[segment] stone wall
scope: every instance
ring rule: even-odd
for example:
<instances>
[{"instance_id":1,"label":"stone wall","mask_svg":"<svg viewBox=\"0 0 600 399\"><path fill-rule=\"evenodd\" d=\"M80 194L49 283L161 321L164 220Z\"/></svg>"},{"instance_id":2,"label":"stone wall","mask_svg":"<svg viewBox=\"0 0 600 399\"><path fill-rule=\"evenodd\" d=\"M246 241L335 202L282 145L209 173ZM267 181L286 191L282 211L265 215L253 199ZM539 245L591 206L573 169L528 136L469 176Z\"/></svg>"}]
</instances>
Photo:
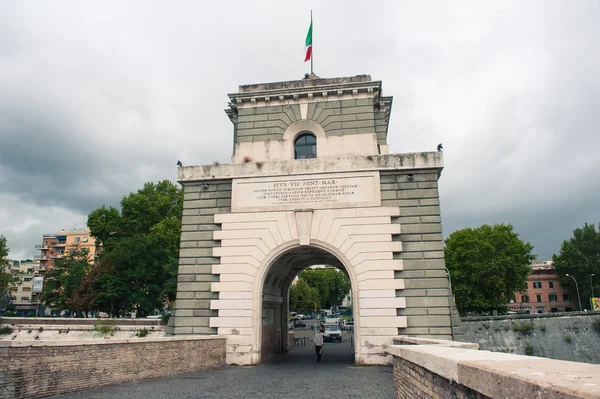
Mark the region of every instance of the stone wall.
<instances>
[{"instance_id":1,"label":"stone wall","mask_svg":"<svg viewBox=\"0 0 600 399\"><path fill-rule=\"evenodd\" d=\"M168 376L180 373L197 371L221 367L225 362L225 339L213 337L167 338L135 341L131 340L108 341L96 340L74 341L40 341L26 344L10 342L4 343L0 347L0 399L13 399L36 398L95 388L107 385Z\"/></svg>"},{"instance_id":2,"label":"stone wall","mask_svg":"<svg viewBox=\"0 0 600 399\"><path fill-rule=\"evenodd\" d=\"M452 335L451 327L454 327L454 336L463 335L459 317L453 317L450 321L450 309L453 305L449 291L445 268L440 205L438 187L438 172L404 171L402 172L381 172L381 205L399 207L401 216L393 218L391 222L401 224L401 234L393 235L393 240L402 242L402 251L394 254L394 259L402 259L404 270L396 272L395 278L404 278L405 288L397 291L397 296L406 298L406 308L398 310L398 315L407 316L408 326L398 331L400 335L425 336L450 339Z\"/></svg>"},{"instance_id":3,"label":"stone wall","mask_svg":"<svg viewBox=\"0 0 600 399\"><path fill-rule=\"evenodd\" d=\"M210 335L217 334L217 329L209 326L210 317L217 316L217 310L210 310L210 299L218 299L218 293L211 291L211 283L219 281L219 274L213 274L213 265L220 263L219 258L213 256L213 247L220 247L220 242L213 239L213 232L220 229L220 225L214 223L214 214L227 213L231 211L231 179L220 179L206 182L206 187L199 182L194 184L184 185L184 198L180 257L179 261L177 297L175 308L174 329L174 334L193 334Z\"/></svg>"},{"instance_id":4,"label":"stone wall","mask_svg":"<svg viewBox=\"0 0 600 399\"><path fill-rule=\"evenodd\" d=\"M423 397L440 399L469 398L477 399L488 398L559 398L563 399L580 398L600 398L600 366L581 363L562 361L530 356L525 356L476 350L476 344L409 337L396 337L395 344L387 350L393 356L395 393L398 399Z\"/></svg>"},{"instance_id":5,"label":"stone wall","mask_svg":"<svg viewBox=\"0 0 600 399\"><path fill-rule=\"evenodd\" d=\"M563 360L600 364L600 331L593 327L594 320L600 323L600 312L571 312L569 313L555 313L524 315L469 318L463 318L463 324L465 332L465 341L479 344L482 349L498 352L533 355Z\"/></svg>"},{"instance_id":6,"label":"stone wall","mask_svg":"<svg viewBox=\"0 0 600 399\"><path fill-rule=\"evenodd\" d=\"M486 399L488 397L436 374L421 366L398 357L395 357L393 363L394 371L394 387L395 397L399 399L430 398L442 399L443 398L453 398Z\"/></svg>"}]
</instances>

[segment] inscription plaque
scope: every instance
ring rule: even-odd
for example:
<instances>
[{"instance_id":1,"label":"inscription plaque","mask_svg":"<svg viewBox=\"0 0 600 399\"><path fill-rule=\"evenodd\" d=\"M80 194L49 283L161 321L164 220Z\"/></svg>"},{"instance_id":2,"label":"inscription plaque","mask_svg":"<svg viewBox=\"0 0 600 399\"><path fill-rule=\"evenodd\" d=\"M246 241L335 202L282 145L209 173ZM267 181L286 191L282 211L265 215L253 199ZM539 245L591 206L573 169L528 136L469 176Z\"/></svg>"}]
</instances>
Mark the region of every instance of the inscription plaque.
<instances>
[{"instance_id":1,"label":"inscription plaque","mask_svg":"<svg viewBox=\"0 0 600 399\"><path fill-rule=\"evenodd\" d=\"M232 212L240 212L270 210L320 209L374 206L380 206L379 176L378 172L355 172L349 173L302 175L239 179L233 180L232 193Z\"/></svg>"}]
</instances>

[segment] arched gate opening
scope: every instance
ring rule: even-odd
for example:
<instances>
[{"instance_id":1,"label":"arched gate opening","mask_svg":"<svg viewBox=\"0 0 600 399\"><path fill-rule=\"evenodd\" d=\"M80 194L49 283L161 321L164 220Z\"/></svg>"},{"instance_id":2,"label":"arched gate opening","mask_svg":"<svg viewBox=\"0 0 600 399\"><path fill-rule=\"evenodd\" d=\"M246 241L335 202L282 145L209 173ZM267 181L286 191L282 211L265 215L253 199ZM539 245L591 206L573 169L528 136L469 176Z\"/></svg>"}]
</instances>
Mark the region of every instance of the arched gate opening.
<instances>
[{"instance_id":1,"label":"arched gate opening","mask_svg":"<svg viewBox=\"0 0 600 399\"><path fill-rule=\"evenodd\" d=\"M357 301L357 284L350 268L345 263L341 254L334 255L334 249L329 247L325 244L313 244L306 246L296 246L278 251L271 257L263 274L257 277L256 281L259 286L255 293L260 311L255 313L262 319L254 321L256 345L260 350L260 362L264 362L277 356L294 352L294 341L291 337L291 332L288 327L289 301L290 289L297 275L302 271L314 265L323 265L336 268L347 275L351 282L351 295L353 299L352 318L357 324L352 332L342 332L342 341L339 346L335 348L335 361L353 363L357 357L357 347L353 344L358 338L360 332ZM312 337L315 326L321 322L314 320L306 322L308 331L303 331L299 333L302 338L308 338L303 343L304 348L293 356L288 356L286 360L300 359L305 362L308 356L314 360Z\"/></svg>"}]
</instances>

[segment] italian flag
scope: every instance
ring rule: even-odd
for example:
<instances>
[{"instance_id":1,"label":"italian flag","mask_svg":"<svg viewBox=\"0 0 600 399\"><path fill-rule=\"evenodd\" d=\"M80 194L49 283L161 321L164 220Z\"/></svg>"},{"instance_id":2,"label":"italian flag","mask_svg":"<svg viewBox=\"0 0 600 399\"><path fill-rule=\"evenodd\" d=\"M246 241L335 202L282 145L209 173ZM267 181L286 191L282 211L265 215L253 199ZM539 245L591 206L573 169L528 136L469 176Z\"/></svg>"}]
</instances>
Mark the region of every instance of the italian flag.
<instances>
[{"instance_id":1,"label":"italian flag","mask_svg":"<svg viewBox=\"0 0 600 399\"><path fill-rule=\"evenodd\" d=\"M311 17L311 22L305 41L305 59L304 61L306 62L310 60L312 55L312 19Z\"/></svg>"}]
</instances>

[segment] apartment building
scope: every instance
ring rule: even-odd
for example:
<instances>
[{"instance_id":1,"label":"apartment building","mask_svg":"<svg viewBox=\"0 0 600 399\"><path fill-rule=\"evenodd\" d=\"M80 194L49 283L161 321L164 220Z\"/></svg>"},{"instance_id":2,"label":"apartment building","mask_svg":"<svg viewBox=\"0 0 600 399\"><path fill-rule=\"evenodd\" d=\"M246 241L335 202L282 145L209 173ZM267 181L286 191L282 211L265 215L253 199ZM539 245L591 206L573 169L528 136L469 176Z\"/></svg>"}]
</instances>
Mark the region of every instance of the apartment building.
<instances>
[{"instance_id":1,"label":"apartment building","mask_svg":"<svg viewBox=\"0 0 600 399\"><path fill-rule=\"evenodd\" d=\"M518 311L529 311L529 313L538 313L559 312L576 310L575 302L573 302L571 294L567 289L561 286L556 272L551 260L534 260L531 265L532 269L527 281L527 291L515 293L515 298L508 306L509 310Z\"/></svg>"},{"instance_id":2,"label":"apartment building","mask_svg":"<svg viewBox=\"0 0 600 399\"><path fill-rule=\"evenodd\" d=\"M36 245L36 248L42 252L39 256L41 274L53 268L56 260L64 256L69 248L76 244L83 248L87 248L92 258L95 259L97 250L95 240L90 234L89 230L85 229L83 230L77 230L67 231L63 230L59 233L53 234L43 234L41 245Z\"/></svg>"},{"instance_id":3,"label":"apartment building","mask_svg":"<svg viewBox=\"0 0 600 399\"><path fill-rule=\"evenodd\" d=\"M40 276L40 264L39 260L25 259L27 260L9 260L7 267L8 271L16 274L19 280L19 284L16 284L10 288L9 301L9 306L14 308L16 312L36 312L40 303L40 299L43 286L43 277Z\"/></svg>"}]
</instances>

